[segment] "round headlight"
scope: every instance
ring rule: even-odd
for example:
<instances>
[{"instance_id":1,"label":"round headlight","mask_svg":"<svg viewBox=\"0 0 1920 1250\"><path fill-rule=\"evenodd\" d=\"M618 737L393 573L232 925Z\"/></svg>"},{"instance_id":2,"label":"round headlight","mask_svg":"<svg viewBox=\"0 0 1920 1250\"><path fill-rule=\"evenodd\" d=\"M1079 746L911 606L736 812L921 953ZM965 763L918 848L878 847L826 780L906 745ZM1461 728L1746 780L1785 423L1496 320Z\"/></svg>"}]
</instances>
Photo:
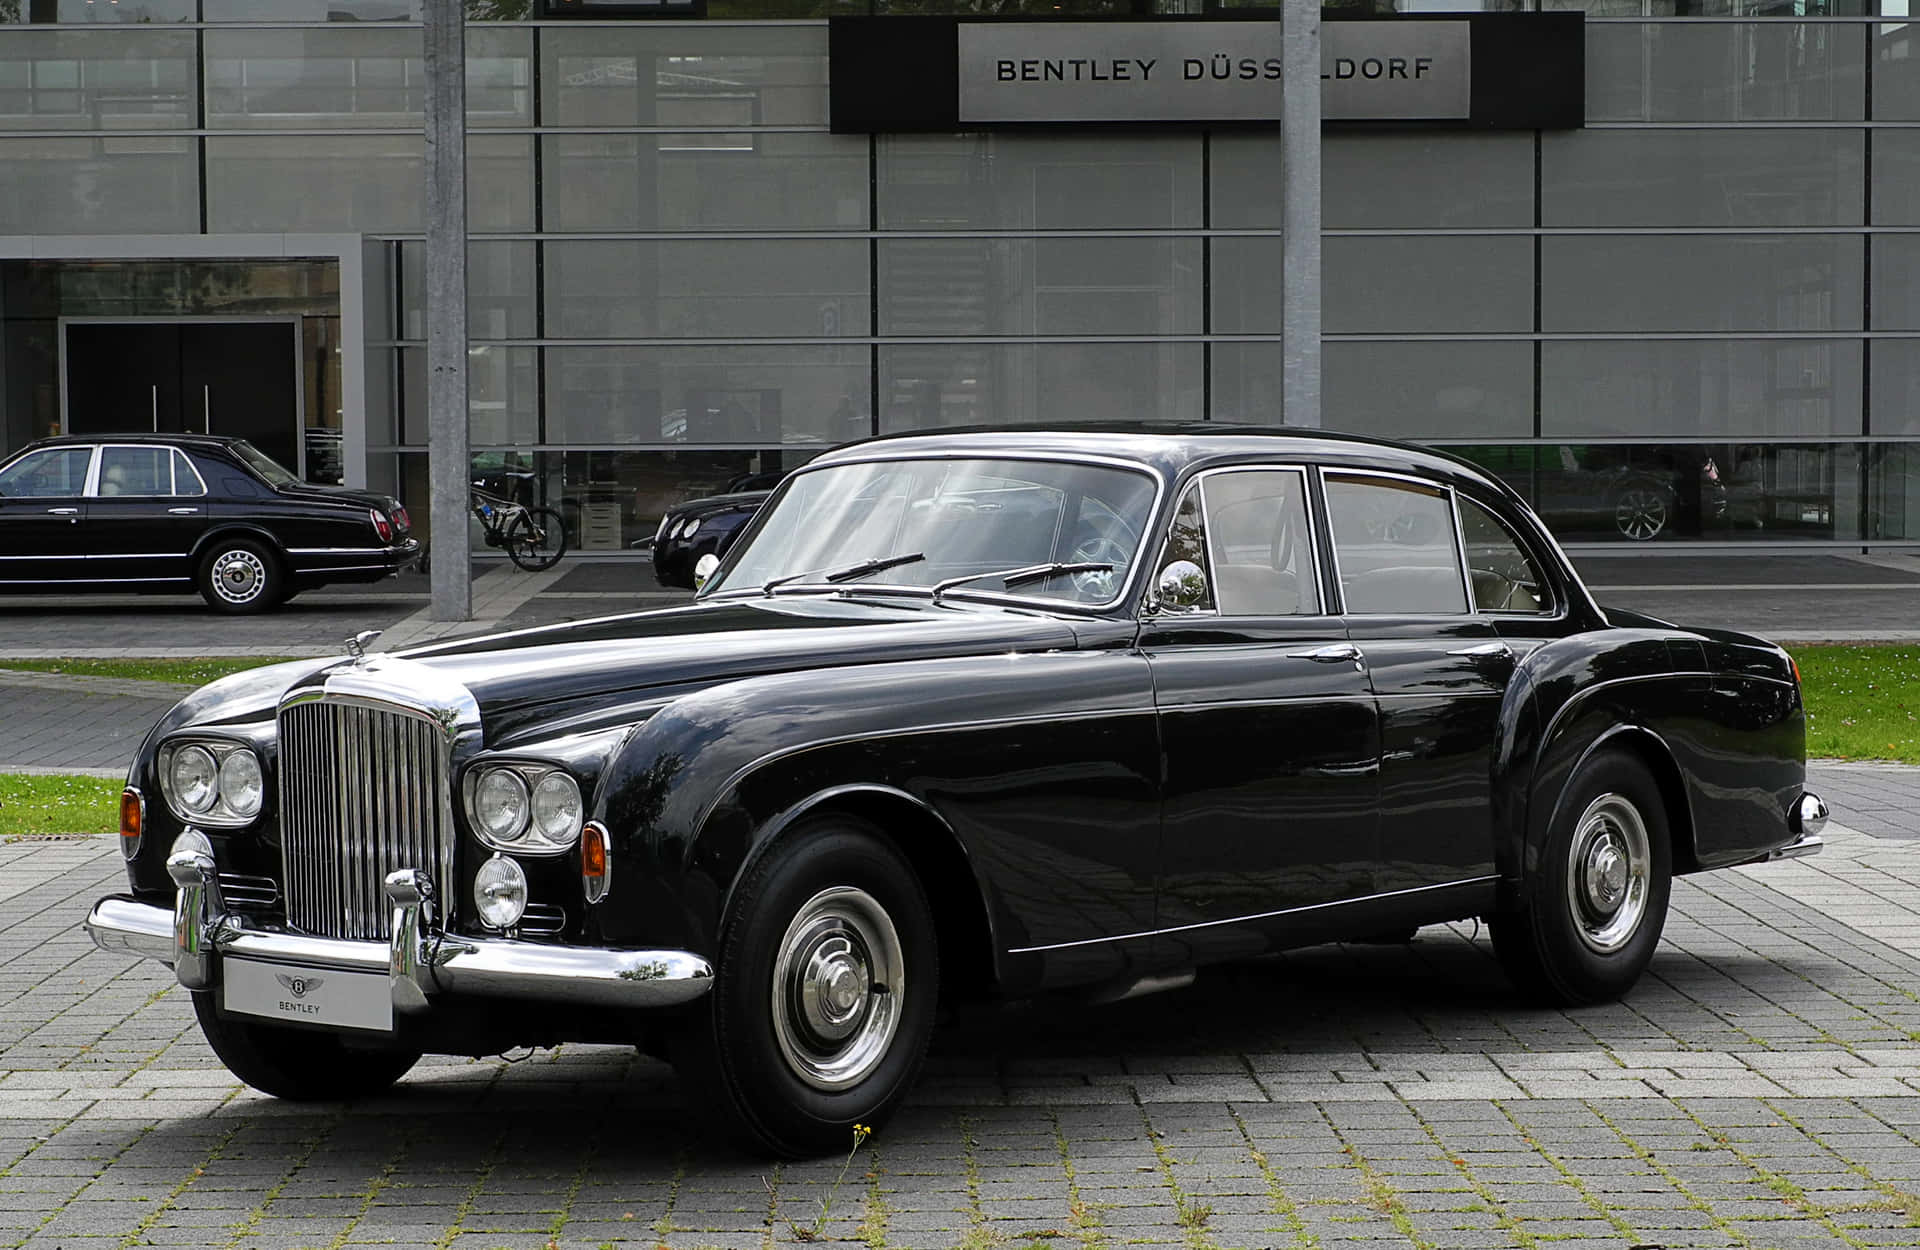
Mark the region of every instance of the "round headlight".
<instances>
[{"instance_id":1,"label":"round headlight","mask_svg":"<svg viewBox=\"0 0 1920 1250\"><path fill-rule=\"evenodd\" d=\"M527 882L524 872L516 861L496 854L481 865L474 879L473 892L476 909L481 921L493 929L507 929L517 924L524 913L527 900Z\"/></svg>"},{"instance_id":2,"label":"round headlight","mask_svg":"<svg viewBox=\"0 0 1920 1250\"><path fill-rule=\"evenodd\" d=\"M497 840L511 840L519 837L526 827L529 815L529 795L525 782L513 771L503 768L488 770L482 775L474 790L474 816L482 832Z\"/></svg>"},{"instance_id":3,"label":"round headlight","mask_svg":"<svg viewBox=\"0 0 1920 1250\"><path fill-rule=\"evenodd\" d=\"M219 766L217 785L220 799L235 816L249 819L260 811L264 797L264 779L258 759L251 750L240 748L230 752Z\"/></svg>"},{"instance_id":4,"label":"round headlight","mask_svg":"<svg viewBox=\"0 0 1920 1250\"><path fill-rule=\"evenodd\" d=\"M683 540L692 537L698 530L702 523L700 518L695 517L688 522L681 532L680 536Z\"/></svg>"},{"instance_id":5,"label":"round headlight","mask_svg":"<svg viewBox=\"0 0 1920 1250\"><path fill-rule=\"evenodd\" d=\"M579 788L571 777L561 772L550 772L534 788L531 802L533 828L537 835L554 845L568 845L578 835L582 817L582 804Z\"/></svg>"},{"instance_id":6,"label":"round headlight","mask_svg":"<svg viewBox=\"0 0 1920 1250\"><path fill-rule=\"evenodd\" d=\"M175 751L170 762L168 779L173 796L189 814L203 814L211 810L216 802L218 770L212 753L203 747L190 744Z\"/></svg>"}]
</instances>

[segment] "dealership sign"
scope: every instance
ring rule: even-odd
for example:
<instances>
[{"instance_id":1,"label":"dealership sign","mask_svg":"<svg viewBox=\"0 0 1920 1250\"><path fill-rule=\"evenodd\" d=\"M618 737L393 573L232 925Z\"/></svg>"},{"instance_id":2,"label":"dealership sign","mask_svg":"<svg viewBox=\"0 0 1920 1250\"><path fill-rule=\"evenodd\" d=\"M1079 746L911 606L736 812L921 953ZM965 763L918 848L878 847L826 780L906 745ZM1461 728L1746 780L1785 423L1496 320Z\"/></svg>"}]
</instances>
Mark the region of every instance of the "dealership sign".
<instances>
[{"instance_id":1,"label":"dealership sign","mask_svg":"<svg viewBox=\"0 0 1920 1250\"><path fill-rule=\"evenodd\" d=\"M1035 21L886 17L830 20L832 126L839 132L932 131L1067 125L1226 126L1272 124L1280 119L1283 78L1280 23L1272 20ZM1414 19L1326 20L1321 25L1322 112L1326 120L1536 128L1580 125L1584 106L1584 16L1575 14L1482 14Z\"/></svg>"}]
</instances>

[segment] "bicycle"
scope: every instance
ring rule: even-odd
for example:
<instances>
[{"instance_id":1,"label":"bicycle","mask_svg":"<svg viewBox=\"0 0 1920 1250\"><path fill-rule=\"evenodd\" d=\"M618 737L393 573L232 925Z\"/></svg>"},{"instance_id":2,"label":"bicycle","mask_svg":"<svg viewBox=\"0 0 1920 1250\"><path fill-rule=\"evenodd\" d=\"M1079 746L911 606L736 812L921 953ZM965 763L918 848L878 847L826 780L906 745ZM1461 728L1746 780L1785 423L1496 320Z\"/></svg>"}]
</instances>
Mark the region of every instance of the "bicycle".
<instances>
[{"instance_id":1,"label":"bicycle","mask_svg":"<svg viewBox=\"0 0 1920 1250\"><path fill-rule=\"evenodd\" d=\"M516 566L529 571L543 571L558 562L566 552L566 531L564 517L555 510L540 506L530 506L495 496L476 488L470 488L470 510L482 526L484 539L488 546L503 548Z\"/></svg>"}]
</instances>

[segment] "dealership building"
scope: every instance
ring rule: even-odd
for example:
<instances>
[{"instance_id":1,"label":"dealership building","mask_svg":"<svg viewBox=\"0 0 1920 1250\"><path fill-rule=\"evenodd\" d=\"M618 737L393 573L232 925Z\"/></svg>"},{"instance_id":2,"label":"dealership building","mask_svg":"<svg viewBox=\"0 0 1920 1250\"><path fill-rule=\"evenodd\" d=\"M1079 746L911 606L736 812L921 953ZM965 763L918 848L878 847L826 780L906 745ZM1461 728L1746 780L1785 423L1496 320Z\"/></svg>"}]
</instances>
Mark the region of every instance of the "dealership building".
<instances>
[{"instance_id":1,"label":"dealership building","mask_svg":"<svg viewBox=\"0 0 1920 1250\"><path fill-rule=\"evenodd\" d=\"M1281 142L1277 126L1177 109L1095 121L1034 96L1019 115L954 112L953 6L792 0L669 0L581 17L579 0L472 1L467 36L471 440L478 474L566 508L587 551L628 551L672 502L795 465L850 438L955 425L1136 420L1279 424L1282 389ZM1828 12L1810 0L1615 0L1469 17L1445 0L1415 0L1418 11L1325 23L1360 52L1323 84L1323 426L1443 445L1489 466L1529 496L1566 542L1608 549L1850 549L1920 543L1920 72L1904 10ZM311 479L384 486L427 515L422 28L406 0L0 0L0 452L45 435L153 428L243 434ZM1372 110L1341 95L1347 77L1392 78L1393 25L1474 27L1461 103ZM1070 20L1101 50L1100 22L1193 26L1229 19L1225 63L1260 67L1262 11L1193 0L1065 1L1020 11Z\"/></svg>"}]
</instances>

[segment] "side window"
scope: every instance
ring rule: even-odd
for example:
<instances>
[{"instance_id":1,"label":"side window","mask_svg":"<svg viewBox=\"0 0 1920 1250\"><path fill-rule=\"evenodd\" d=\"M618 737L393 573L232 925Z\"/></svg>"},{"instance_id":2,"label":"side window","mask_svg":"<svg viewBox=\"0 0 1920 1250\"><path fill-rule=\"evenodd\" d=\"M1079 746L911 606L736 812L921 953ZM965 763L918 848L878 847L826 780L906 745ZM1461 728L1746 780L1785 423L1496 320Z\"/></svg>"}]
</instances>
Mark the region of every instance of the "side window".
<instances>
[{"instance_id":1,"label":"side window","mask_svg":"<svg viewBox=\"0 0 1920 1250\"><path fill-rule=\"evenodd\" d=\"M0 497L57 498L74 498L82 495L93 452L92 446L50 448L32 454L0 471Z\"/></svg>"},{"instance_id":2,"label":"side window","mask_svg":"<svg viewBox=\"0 0 1920 1250\"><path fill-rule=\"evenodd\" d=\"M1486 507L1462 495L1460 502L1461 522L1476 610L1487 612L1541 612L1551 607L1544 577L1539 568L1507 525Z\"/></svg>"},{"instance_id":3,"label":"side window","mask_svg":"<svg viewBox=\"0 0 1920 1250\"><path fill-rule=\"evenodd\" d=\"M102 498L119 496L142 497L168 496L172 494L172 449L162 446L110 446L103 448L97 494Z\"/></svg>"},{"instance_id":4,"label":"side window","mask_svg":"<svg viewBox=\"0 0 1920 1250\"><path fill-rule=\"evenodd\" d=\"M1236 615L1312 615L1321 611L1308 527L1304 473L1289 470L1216 472L1202 482L1214 595L1222 613Z\"/></svg>"},{"instance_id":5,"label":"side window","mask_svg":"<svg viewBox=\"0 0 1920 1250\"><path fill-rule=\"evenodd\" d=\"M181 451L174 449L172 453L173 495L185 497L195 497L207 495L206 487L189 458Z\"/></svg>"},{"instance_id":6,"label":"side window","mask_svg":"<svg viewBox=\"0 0 1920 1250\"><path fill-rule=\"evenodd\" d=\"M1207 548L1206 526L1202 516L1199 487L1188 488L1175 514L1166 544L1155 568L1154 595L1164 612L1213 612L1215 607ZM1160 592L1161 579L1177 565L1183 575L1184 591L1178 600Z\"/></svg>"},{"instance_id":7,"label":"side window","mask_svg":"<svg viewBox=\"0 0 1920 1250\"><path fill-rule=\"evenodd\" d=\"M1396 479L1329 473L1325 477L1327 506L1346 610L1351 613L1454 614L1468 611L1448 492L1436 487Z\"/></svg>"}]
</instances>

